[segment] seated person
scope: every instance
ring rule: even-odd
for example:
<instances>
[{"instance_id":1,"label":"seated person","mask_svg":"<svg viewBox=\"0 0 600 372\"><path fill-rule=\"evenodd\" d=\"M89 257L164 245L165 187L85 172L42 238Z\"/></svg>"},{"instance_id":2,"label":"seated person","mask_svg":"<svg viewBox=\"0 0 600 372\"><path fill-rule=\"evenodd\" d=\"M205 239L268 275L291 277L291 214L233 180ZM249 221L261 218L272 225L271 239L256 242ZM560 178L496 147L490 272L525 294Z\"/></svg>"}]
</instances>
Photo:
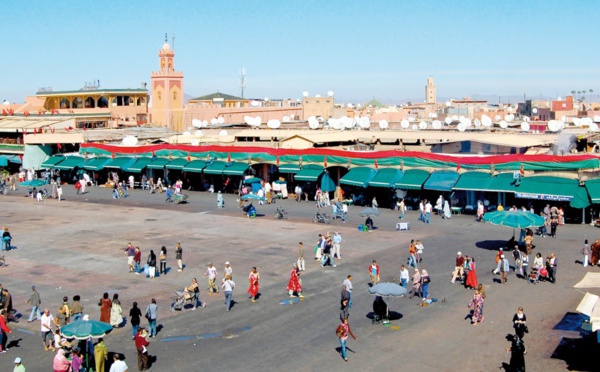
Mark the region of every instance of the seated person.
<instances>
[{"instance_id":1,"label":"seated person","mask_svg":"<svg viewBox=\"0 0 600 372\"><path fill-rule=\"evenodd\" d=\"M185 299L189 299L193 297L195 293L199 292L199 290L197 280L198 279L194 278L193 277L192 282L189 287L184 288L184 297Z\"/></svg>"},{"instance_id":2,"label":"seated person","mask_svg":"<svg viewBox=\"0 0 600 372\"><path fill-rule=\"evenodd\" d=\"M373 312L375 316L375 319L387 319L388 317L388 309L387 305L381 296L376 296L376 297L373 303Z\"/></svg>"},{"instance_id":3,"label":"seated person","mask_svg":"<svg viewBox=\"0 0 600 372\"><path fill-rule=\"evenodd\" d=\"M368 217L367 218L365 222L365 226L367 226L369 230L372 230L373 228L373 221L370 216Z\"/></svg>"}]
</instances>

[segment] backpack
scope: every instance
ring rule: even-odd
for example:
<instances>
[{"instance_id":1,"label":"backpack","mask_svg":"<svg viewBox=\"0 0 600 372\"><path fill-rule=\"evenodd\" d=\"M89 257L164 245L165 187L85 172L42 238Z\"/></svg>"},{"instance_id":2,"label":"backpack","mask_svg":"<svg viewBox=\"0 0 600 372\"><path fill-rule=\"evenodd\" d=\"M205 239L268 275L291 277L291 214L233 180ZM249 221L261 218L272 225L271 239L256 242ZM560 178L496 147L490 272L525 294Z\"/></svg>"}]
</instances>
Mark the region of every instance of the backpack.
<instances>
[{"instance_id":1,"label":"backpack","mask_svg":"<svg viewBox=\"0 0 600 372\"><path fill-rule=\"evenodd\" d=\"M338 338L340 338L344 336L345 330L343 326L343 325L340 324L336 329L336 334Z\"/></svg>"}]
</instances>

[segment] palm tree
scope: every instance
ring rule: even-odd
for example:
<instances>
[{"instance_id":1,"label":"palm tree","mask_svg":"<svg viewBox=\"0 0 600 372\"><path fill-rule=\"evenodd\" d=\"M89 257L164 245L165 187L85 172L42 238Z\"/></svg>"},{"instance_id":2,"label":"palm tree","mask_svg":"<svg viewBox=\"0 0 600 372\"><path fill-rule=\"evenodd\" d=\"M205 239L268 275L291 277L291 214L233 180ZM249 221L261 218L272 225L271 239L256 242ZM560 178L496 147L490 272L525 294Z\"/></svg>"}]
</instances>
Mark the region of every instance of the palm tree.
<instances>
[{"instance_id":1,"label":"palm tree","mask_svg":"<svg viewBox=\"0 0 600 372\"><path fill-rule=\"evenodd\" d=\"M592 93L594 92L593 89L589 88L591 89L588 90L590 94L590 102L594 101L593 100L593 96Z\"/></svg>"},{"instance_id":2,"label":"palm tree","mask_svg":"<svg viewBox=\"0 0 600 372\"><path fill-rule=\"evenodd\" d=\"M571 93L574 97L576 93L576 90L572 90Z\"/></svg>"},{"instance_id":3,"label":"palm tree","mask_svg":"<svg viewBox=\"0 0 600 372\"><path fill-rule=\"evenodd\" d=\"M579 95L579 101L581 96L581 91L577 91L578 97Z\"/></svg>"}]
</instances>

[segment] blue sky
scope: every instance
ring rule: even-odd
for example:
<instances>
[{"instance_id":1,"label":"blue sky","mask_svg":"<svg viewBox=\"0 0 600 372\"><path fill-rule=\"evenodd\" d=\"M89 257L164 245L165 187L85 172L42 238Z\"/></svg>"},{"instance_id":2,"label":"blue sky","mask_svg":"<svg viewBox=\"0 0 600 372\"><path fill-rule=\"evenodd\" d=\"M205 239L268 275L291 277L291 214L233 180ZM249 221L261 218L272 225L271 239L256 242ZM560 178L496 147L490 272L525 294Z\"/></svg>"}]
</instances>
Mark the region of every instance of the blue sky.
<instances>
[{"instance_id":1,"label":"blue sky","mask_svg":"<svg viewBox=\"0 0 600 372\"><path fill-rule=\"evenodd\" d=\"M219 1L131 0L83 1L3 0L1 29L3 33L0 90L0 101L22 102L40 87L50 86L55 90L79 89L86 82L98 79L104 88L138 88L142 82L150 82L150 72L158 68L157 52L164 42L164 34L175 35L175 68L185 73L185 94L198 96L216 92L240 95L240 69L245 66L247 73L246 98L300 98L305 90L312 96L334 90L337 102L359 102L376 98L385 103L399 102L405 99L423 99L426 78L433 75L438 89L438 96L459 98L475 94L492 95L563 96L572 90L594 89L595 101L600 93L600 56L596 20L598 5L594 0L509 0L497 1L475 0L352 1L324 0L284 1Z\"/></svg>"}]
</instances>

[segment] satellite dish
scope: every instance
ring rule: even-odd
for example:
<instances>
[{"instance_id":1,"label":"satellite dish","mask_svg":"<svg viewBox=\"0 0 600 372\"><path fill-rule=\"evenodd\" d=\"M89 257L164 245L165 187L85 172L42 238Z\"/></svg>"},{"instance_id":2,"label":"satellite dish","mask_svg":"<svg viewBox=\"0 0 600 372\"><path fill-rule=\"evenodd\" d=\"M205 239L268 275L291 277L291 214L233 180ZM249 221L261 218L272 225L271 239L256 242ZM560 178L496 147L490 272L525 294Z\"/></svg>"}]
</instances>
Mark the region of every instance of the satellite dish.
<instances>
[{"instance_id":1,"label":"satellite dish","mask_svg":"<svg viewBox=\"0 0 600 372\"><path fill-rule=\"evenodd\" d=\"M435 116L435 114L433 113L429 113L428 116L430 118L434 118Z\"/></svg>"},{"instance_id":2,"label":"satellite dish","mask_svg":"<svg viewBox=\"0 0 600 372\"><path fill-rule=\"evenodd\" d=\"M600 122L600 116L594 116L593 121L596 122Z\"/></svg>"},{"instance_id":3,"label":"satellite dish","mask_svg":"<svg viewBox=\"0 0 600 372\"><path fill-rule=\"evenodd\" d=\"M466 118L464 117L466 116L462 116L462 115L458 117L459 122L464 122Z\"/></svg>"},{"instance_id":4,"label":"satellite dish","mask_svg":"<svg viewBox=\"0 0 600 372\"><path fill-rule=\"evenodd\" d=\"M282 120L284 122L289 122L290 120L289 116L284 116Z\"/></svg>"},{"instance_id":5,"label":"satellite dish","mask_svg":"<svg viewBox=\"0 0 600 372\"><path fill-rule=\"evenodd\" d=\"M330 118L328 121L328 126L331 128L336 129L340 129L341 126L343 130L343 126L340 120L334 118Z\"/></svg>"},{"instance_id":6,"label":"satellite dish","mask_svg":"<svg viewBox=\"0 0 600 372\"><path fill-rule=\"evenodd\" d=\"M184 136L190 136L191 134L191 132L187 131L185 131L181 134Z\"/></svg>"},{"instance_id":7,"label":"satellite dish","mask_svg":"<svg viewBox=\"0 0 600 372\"><path fill-rule=\"evenodd\" d=\"M334 92L332 91L328 91L327 94L328 97L332 97L334 96Z\"/></svg>"},{"instance_id":8,"label":"satellite dish","mask_svg":"<svg viewBox=\"0 0 600 372\"><path fill-rule=\"evenodd\" d=\"M309 96L309 92L307 91L305 91L302 93L303 97L308 97Z\"/></svg>"},{"instance_id":9,"label":"satellite dish","mask_svg":"<svg viewBox=\"0 0 600 372\"><path fill-rule=\"evenodd\" d=\"M538 108L534 107L532 110L533 115L534 114L537 114L538 112Z\"/></svg>"},{"instance_id":10,"label":"satellite dish","mask_svg":"<svg viewBox=\"0 0 600 372\"><path fill-rule=\"evenodd\" d=\"M512 122L513 121L515 116L513 114L509 114L505 116L505 120L508 122Z\"/></svg>"},{"instance_id":11,"label":"satellite dish","mask_svg":"<svg viewBox=\"0 0 600 372\"><path fill-rule=\"evenodd\" d=\"M317 119L313 116L310 116L308 120L308 124L311 130L312 129L317 129L319 125L319 123Z\"/></svg>"},{"instance_id":12,"label":"satellite dish","mask_svg":"<svg viewBox=\"0 0 600 372\"><path fill-rule=\"evenodd\" d=\"M566 116L562 116L561 121L565 122L566 120L567 122L567 117Z\"/></svg>"},{"instance_id":13,"label":"satellite dish","mask_svg":"<svg viewBox=\"0 0 600 372\"><path fill-rule=\"evenodd\" d=\"M419 124L419 129L421 129L422 130L427 129L427 123L425 121L421 121Z\"/></svg>"},{"instance_id":14,"label":"satellite dish","mask_svg":"<svg viewBox=\"0 0 600 372\"><path fill-rule=\"evenodd\" d=\"M350 118L346 116L344 116L339 120L342 120L343 126L347 129L349 129L353 127L353 119Z\"/></svg>"},{"instance_id":15,"label":"satellite dish","mask_svg":"<svg viewBox=\"0 0 600 372\"><path fill-rule=\"evenodd\" d=\"M436 130L437 130L441 129L442 125L442 123L438 120L434 120L432 123L432 128Z\"/></svg>"},{"instance_id":16,"label":"satellite dish","mask_svg":"<svg viewBox=\"0 0 600 372\"><path fill-rule=\"evenodd\" d=\"M502 129L506 129L508 127L508 123L504 120L501 120L499 124Z\"/></svg>"},{"instance_id":17,"label":"satellite dish","mask_svg":"<svg viewBox=\"0 0 600 372\"><path fill-rule=\"evenodd\" d=\"M529 123L525 122L521 123L521 130L524 131L529 131L530 127Z\"/></svg>"},{"instance_id":18,"label":"satellite dish","mask_svg":"<svg viewBox=\"0 0 600 372\"><path fill-rule=\"evenodd\" d=\"M258 116L254 118L254 125L256 126L260 126L262 123L262 118L259 116Z\"/></svg>"},{"instance_id":19,"label":"satellite dish","mask_svg":"<svg viewBox=\"0 0 600 372\"><path fill-rule=\"evenodd\" d=\"M473 125L477 128L481 127L482 124L480 119L476 119L473 121Z\"/></svg>"},{"instance_id":20,"label":"satellite dish","mask_svg":"<svg viewBox=\"0 0 600 372\"><path fill-rule=\"evenodd\" d=\"M467 118L466 117L463 121L463 123L467 126L465 127L470 127L472 126L472 122L471 119Z\"/></svg>"},{"instance_id":21,"label":"satellite dish","mask_svg":"<svg viewBox=\"0 0 600 372\"><path fill-rule=\"evenodd\" d=\"M200 128L202 126L202 122L198 119L193 119L192 122L192 126L196 128Z\"/></svg>"},{"instance_id":22,"label":"satellite dish","mask_svg":"<svg viewBox=\"0 0 600 372\"><path fill-rule=\"evenodd\" d=\"M450 101L446 101L445 103L446 107L451 107L452 106L452 102Z\"/></svg>"},{"instance_id":23,"label":"satellite dish","mask_svg":"<svg viewBox=\"0 0 600 372\"><path fill-rule=\"evenodd\" d=\"M408 121L410 122L414 122L416 119L413 117L409 117Z\"/></svg>"},{"instance_id":24,"label":"satellite dish","mask_svg":"<svg viewBox=\"0 0 600 372\"><path fill-rule=\"evenodd\" d=\"M350 103L348 103L347 106L348 108L352 109L354 106Z\"/></svg>"},{"instance_id":25,"label":"satellite dish","mask_svg":"<svg viewBox=\"0 0 600 372\"><path fill-rule=\"evenodd\" d=\"M250 101L250 105L253 107L259 107L263 104L259 101L253 100L254 101Z\"/></svg>"},{"instance_id":26,"label":"satellite dish","mask_svg":"<svg viewBox=\"0 0 600 372\"><path fill-rule=\"evenodd\" d=\"M202 123L202 127L206 127L208 126L208 122L207 120L203 120Z\"/></svg>"},{"instance_id":27,"label":"satellite dish","mask_svg":"<svg viewBox=\"0 0 600 372\"><path fill-rule=\"evenodd\" d=\"M459 117L455 115L451 116L451 118L453 122L455 121L459 121Z\"/></svg>"},{"instance_id":28,"label":"satellite dish","mask_svg":"<svg viewBox=\"0 0 600 372\"><path fill-rule=\"evenodd\" d=\"M415 124L413 124L411 128L413 129L411 130L416 130L414 131L418 130L418 126Z\"/></svg>"},{"instance_id":29,"label":"satellite dish","mask_svg":"<svg viewBox=\"0 0 600 372\"><path fill-rule=\"evenodd\" d=\"M558 129L559 131L564 129L565 125L565 122L563 121L558 121Z\"/></svg>"},{"instance_id":30,"label":"satellite dish","mask_svg":"<svg viewBox=\"0 0 600 372\"><path fill-rule=\"evenodd\" d=\"M382 129L387 129L389 126L389 124L387 120L380 120L379 123L379 127Z\"/></svg>"},{"instance_id":31,"label":"satellite dish","mask_svg":"<svg viewBox=\"0 0 600 372\"><path fill-rule=\"evenodd\" d=\"M573 118L573 124L577 127L581 127L583 125L583 121L579 118Z\"/></svg>"},{"instance_id":32,"label":"satellite dish","mask_svg":"<svg viewBox=\"0 0 600 372\"><path fill-rule=\"evenodd\" d=\"M596 123L592 123L589 127L589 130L593 132L597 132L598 130L598 125Z\"/></svg>"},{"instance_id":33,"label":"satellite dish","mask_svg":"<svg viewBox=\"0 0 600 372\"><path fill-rule=\"evenodd\" d=\"M322 95L319 94L315 95L315 98L321 98L321 96Z\"/></svg>"},{"instance_id":34,"label":"satellite dish","mask_svg":"<svg viewBox=\"0 0 600 372\"><path fill-rule=\"evenodd\" d=\"M218 124L218 120L216 118L212 118L210 122L212 124L210 125L214 125Z\"/></svg>"},{"instance_id":35,"label":"satellite dish","mask_svg":"<svg viewBox=\"0 0 600 372\"><path fill-rule=\"evenodd\" d=\"M562 99L560 96L556 99L559 101L563 100Z\"/></svg>"},{"instance_id":36,"label":"satellite dish","mask_svg":"<svg viewBox=\"0 0 600 372\"><path fill-rule=\"evenodd\" d=\"M368 116L364 116L362 117L361 117L359 122L359 126L364 129L368 129L370 126L370 120Z\"/></svg>"},{"instance_id":37,"label":"satellite dish","mask_svg":"<svg viewBox=\"0 0 600 372\"><path fill-rule=\"evenodd\" d=\"M404 130L405 129L409 128L410 124L408 120L404 119L401 122L401 126Z\"/></svg>"},{"instance_id":38,"label":"satellite dish","mask_svg":"<svg viewBox=\"0 0 600 372\"><path fill-rule=\"evenodd\" d=\"M217 120L218 124L224 124L224 117L220 116Z\"/></svg>"},{"instance_id":39,"label":"satellite dish","mask_svg":"<svg viewBox=\"0 0 600 372\"><path fill-rule=\"evenodd\" d=\"M272 129L276 129L280 127L281 126L281 122L279 120L275 119L271 119L267 122L267 126Z\"/></svg>"},{"instance_id":40,"label":"satellite dish","mask_svg":"<svg viewBox=\"0 0 600 372\"><path fill-rule=\"evenodd\" d=\"M264 99L265 102L268 102L269 100L268 96L267 98L266 96Z\"/></svg>"},{"instance_id":41,"label":"satellite dish","mask_svg":"<svg viewBox=\"0 0 600 372\"><path fill-rule=\"evenodd\" d=\"M198 137L202 137L203 135L202 131L200 130L196 130L194 133L194 135Z\"/></svg>"},{"instance_id":42,"label":"satellite dish","mask_svg":"<svg viewBox=\"0 0 600 372\"><path fill-rule=\"evenodd\" d=\"M325 120L324 120L322 116L320 116L316 119L320 122L318 123L324 123Z\"/></svg>"},{"instance_id":43,"label":"satellite dish","mask_svg":"<svg viewBox=\"0 0 600 372\"><path fill-rule=\"evenodd\" d=\"M198 139L194 139L191 141L191 145L194 146L198 146L200 143Z\"/></svg>"},{"instance_id":44,"label":"satellite dish","mask_svg":"<svg viewBox=\"0 0 600 372\"><path fill-rule=\"evenodd\" d=\"M466 129L466 124L461 122L457 125L457 129L461 132L464 132Z\"/></svg>"},{"instance_id":45,"label":"satellite dish","mask_svg":"<svg viewBox=\"0 0 600 372\"><path fill-rule=\"evenodd\" d=\"M452 123L452 118L449 116L447 116L444 121L445 123L449 125L450 124Z\"/></svg>"},{"instance_id":46,"label":"satellite dish","mask_svg":"<svg viewBox=\"0 0 600 372\"><path fill-rule=\"evenodd\" d=\"M547 129L553 132L559 131L558 130L559 125L558 125L556 120L550 120L547 124Z\"/></svg>"},{"instance_id":47,"label":"satellite dish","mask_svg":"<svg viewBox=\"0 0 600 372\"><path fill-rule=\"evenodd\" d=\"M501 120L501 116L499 115L495 115L494 120L496 121L500 121Z\"/></svg>"},{"instance_id":48,"label":"satellite dish","mask_svg":"<svg viewBox=\"0 0 600 372\"><path fill-rule=\"evenodd\" d=\"M249 125L252 125L253 121L253 118L250 116L246 116L248 115L244 116L244 122Z\"/></svg>"},{"instance_id":49,"label":"satellite dish","mask_svg":"<svg viewBox=\"0 0 600 372\"><path fill-rule=\"evenodd\" d=\"M226 130L222 130L219 132L219 136L227 136L228 134L228 132Z\"/></svg>"},{"instance_id":50,"label":"satellite dish","mask_svg":"<svg viewBox=\"0 0 600 372\"><path fill-rule=\"evenodd\" d=\"M130 136L125 136L122 141L123 145L130 146L134 146L138 143L138 139L134 136L132 136L128 135Z\"/></svg>"},{"instance_id":51,"label":"satellite dish","mask_svg":"<svg viewBox=\"0 0 600 372\"><path fill-rule=\"evenodd\" d=\"M577 104L576 103L573 107L575 108L573 109L578 109L581 107Z\"/></svg>"},{"instance_id":52,"label":"satellite dish","mask_svg":"<svg viewBox=\"0 0 600 372\"><path fill-rule=\"evenodd\" d=\"M485 127L490 127L492 125L492 121L490 117L484 114L481 118L481 124Z\"/></svg>"}]
</instances>

